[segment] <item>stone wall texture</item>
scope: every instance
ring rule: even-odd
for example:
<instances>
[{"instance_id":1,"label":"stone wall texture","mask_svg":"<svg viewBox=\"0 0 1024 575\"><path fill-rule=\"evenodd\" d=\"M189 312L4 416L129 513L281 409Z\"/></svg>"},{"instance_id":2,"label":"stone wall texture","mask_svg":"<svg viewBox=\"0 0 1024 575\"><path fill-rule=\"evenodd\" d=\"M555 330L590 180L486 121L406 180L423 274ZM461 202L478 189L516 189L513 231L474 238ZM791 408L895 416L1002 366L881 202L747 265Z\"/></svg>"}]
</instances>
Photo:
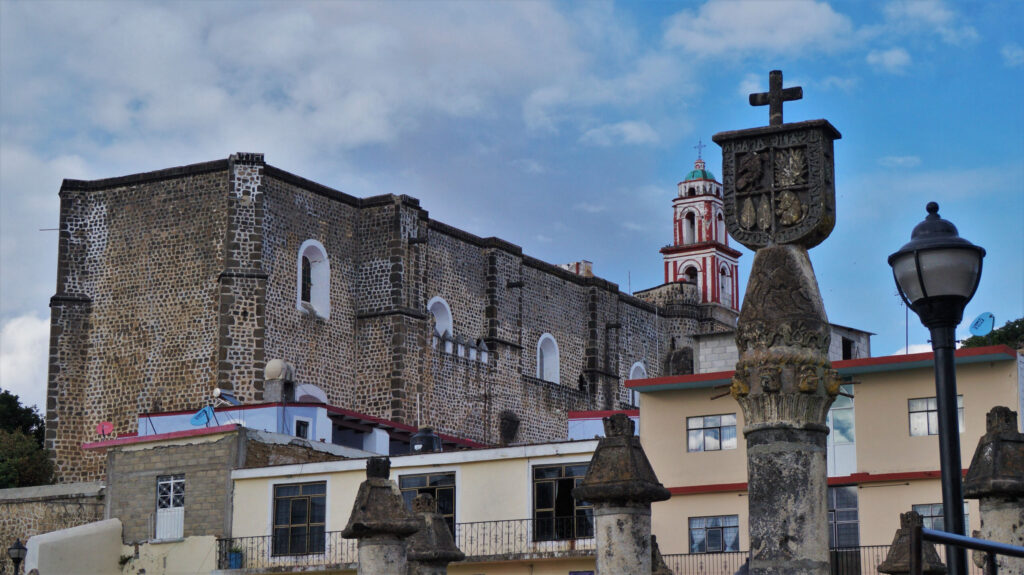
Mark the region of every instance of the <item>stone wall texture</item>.
<instances>
[{"instance_id":1,"label":"stone wall texture","mask_svg":"<svg viewBox=\"0 0 1024 575\"><path fill-rule=\"evenodd\" d=\"M296 365L296 381L321 387L333 405L490 444L498 443L501 413L513 413L521 423L512 443L564 438L567 411L624 408L630 397L622 384L635 362L642 362L649 377L662 375L667 356L685 347L695 359L698 333L730 333L736 313L716 305L701 305L694 284L669 284L631 297L601 278L580 276L523 254L520 247L496 238L481 238L432 219L416 199L398 195L356 198L265 164L262 154L236 154L229 159L107 180L63 182L57 290L53 298L46 439L62 483L104 477L103 456L81 450L81 443L96 440L96 424L111 420L118 436L133 431L139 411L197 410L208 403L213 386L228 388L247 403L263 401L263 366L276 357ZM297 306L299 247L308 239L323 244L330 264L330 312L327 318ZM537 378L538 342L544 333L555 337L559 353L559 384ZM436 344L427 301L441 296L451 308L454 342ZM487 348L486 363L477 351Z\"/></svg>"},{"instance_id":2,"label":"stone wall texture","mask_svg":"<svg viewBox=\"0 0 1024 575\"><path fill-rule=\"evenodd\" d=\"M85 524L103 519L104 513L104 496L101 483L86 483L0 490L0 539L3 543L4 554L0 561L0 574L10 574L12 566L6 555L6 549L18 538L24 544L29 537L40 534Z\"/></svg>"}]
</instances>

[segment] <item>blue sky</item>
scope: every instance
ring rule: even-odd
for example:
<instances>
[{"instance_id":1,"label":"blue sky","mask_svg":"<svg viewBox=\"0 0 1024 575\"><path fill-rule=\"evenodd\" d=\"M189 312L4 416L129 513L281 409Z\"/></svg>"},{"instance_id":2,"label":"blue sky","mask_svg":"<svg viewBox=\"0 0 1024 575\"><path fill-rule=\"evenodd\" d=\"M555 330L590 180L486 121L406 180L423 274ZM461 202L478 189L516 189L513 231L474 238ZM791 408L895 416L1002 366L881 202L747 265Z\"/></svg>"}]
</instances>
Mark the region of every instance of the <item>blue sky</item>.
<instances>
[{"instance_id":1,"label":"blue sky","mask_svg":"<svg viewBox=\"0 0 1024 575\"><path fill-rule=\"evenodd\" d=\"M905 322L886 257L903 245L933 199L966 238L988 249L981 286L965 313L965 324L984 310L995 314L997 325L1024 315L1024 43L1024 2L786 2L766 0L714 2L398 2L238 3L1 2L0 16L0 384L42 406L45 390L49 297L55 292L56 232L59 212L58 194L61 178L103 178L216 159L241 151L264 152L270 164L358 196L392 193L416 196L434 218L480 235L504 237L533 256L556 263L590 259L597 274L636 291L662 282L660 247L671 241L671 203L676 184L692 167L699 139L709 168L720 176L721 154L711 134L767 124L767 109L749 107L746 94L767 89L768 70L783 69L786 86L802 85L805 99L785 105L786 121L826 118L844 135L836 144L837 226L830 239L810 252L830 321L874 332L873 355L893 354L904 348ZM927 343L927 332L911 314L908 337L912 347ZM753 257L745 251L741 261L741 292Z\"/></svg>"}]
</instances>

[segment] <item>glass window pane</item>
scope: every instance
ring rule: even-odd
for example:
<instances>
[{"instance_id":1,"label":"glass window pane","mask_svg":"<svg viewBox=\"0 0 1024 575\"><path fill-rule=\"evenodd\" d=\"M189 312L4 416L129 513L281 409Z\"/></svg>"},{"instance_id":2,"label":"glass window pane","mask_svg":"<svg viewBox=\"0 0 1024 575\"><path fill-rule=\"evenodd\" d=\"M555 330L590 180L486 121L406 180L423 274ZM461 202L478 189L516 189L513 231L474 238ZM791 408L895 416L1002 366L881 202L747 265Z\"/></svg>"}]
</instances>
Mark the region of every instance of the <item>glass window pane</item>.
<instances>
[{"instance_id":1,"label":"glass window pane","mask_svg":"<svg viewBox=\"0 0 1024 575\"><path fill-rule=\"evenodd\" d=\"M404 489L408 488L425 487L427 484L427 476L423 475L417 475L413 476L401 476L399 479L400 488Z\"/></svg>"},{"instance_id":2,"label":"glass window pane","mask_svg":"<svg viewBox=\"0 0 1024 575\"><path fill-rule=\"evenodd\" d=\"M722 524L725 526L738 526L738 515L732 515L730 516L726 516L722 517Z\"/></svg>"},{"instance_id":3,"label":"glass window pane","mask_svg":"<svg viewBox=\"0 0 1024 575\"><path fill-rule=\"evenodd\" d=\"M279 499L275 501L275 506L274 525L287 525L289 516L290 505L290 501L286 499Z\"/></svg>"},{"instance_id":4,"label":"glass window pane","mask_svg":"<svg viewBox=\"0 0 1024 575\"><path fill-rule=\"evenodd\" d=\"M311 484L307 484L302 486L302 494L305 495L326 494L326 483L313 483Z\"/></svg>"},{"instance_id":5,"label":"glass window pane","mask_svg":"<svg viewBox=\"0 0 1024 575\"><path fill-rule=\"evenodd\" d=\"M961 407L958 411L958 428L959 432L963 432L965 428L964 419L964 412Z\"/></svg>"},{"instance_id":6,"label":"glass window pane","mask_svg":"<svg viewBox=\"0 0 1024 575\"><path fill-rule=\"evenodd\" d=\"M294 527L290 530L289 537L289 548L288 553L294 554L297 553L304 553L307 549L306 543L307 539L307 529L305 525L298 527Z\"/></svg>"},{"instance_id":7,"label":"glass window pane","mask_svg":"<svg viewBox=\"0 0 1024 575\"><path fill-rule=\"evenodd\" d=\"M308 500L305 498L299 498L297 499L292 499L290 518L290 522L294 525L307 523L308 519Z\"/></svg>"},{"instance_id":8,"label":"glass window pane","mask_svg":"<svg viewBox=\"0 0 1024 575\"><path fill-rule=\"evenodd\" d=\"M325 550L325 534L323 526L311 526L309 529L309 542L308 540L309 547L308 551L311 553L323 553Z\"/></svg>"},{"instance_id":9,"label":"glass window pane","mask_svg":"<svg viewBox=\"0 0 1024 575\"><path fill-rule=\"evenodd\" d=\"M690 553L702 553L706 552L705 537L705 531L698 529L690 529Z\"/></svg>"},{"instance_id":10,"label":"glass window pane","mask_svg":"<svg viewBox=\"0 0 1024 575\"><path fill-rule=\"evenodd\" d=\"M706 532L706 544L707 552L718 552L722 551L722 529L708 529Z\"/></svg>"},{"instance_id":11,"label":"glass window pane","mask_svg":"<svg viewBox=\"0 0 1024 575\"><path fill-rule=\"evenodd\" d=\"M909 399L909 411L915 412L918 411L927 411L927 399Z\"/></svg>"},{"instance_id":12,"label":"glass window pane","mask_svg":"<svg viewBox=\"0 0 1024 575\"><path fill-rule=\"evenodd\" d=\"M585 477L589 464L582 464L580 465L573 465L565 467L565 477Z\"/></svg>"},{"instance_id":13,"label":"glass window pane","mask_svg":"<svg viewBox=\"0 0 1024 575\"><path fill-rule=\"evenodd\" d=\"M928 433L931 435L937 435L939 430L938 423L938 417L936 411L930 411L927 413L928 417Z\"/></svg>"},{"instance_id":14,"label":"glass window pane","mask_svg":"<svg viewBox=\"0 0 1024 575\"><path fill-rule=\"evenodd\" d=\"M295 496L300 495L300 485L279 485L275 487L275 497L280 497Z\"/></svg>"},{"instance_id":15,"label":"glass window pane","mask_svg":"<svg viewBox=\"0 0 1024 575\"><path fill-rule=\"evenodd\" d=\"M310 500L310 516L309 523L325 523L326 515L325 497L312 497Z\"/></svg>"},{"instance_id":16,"label":"glass window pane","mask_svg":"<svg viewBox=\"0 0 1024 575\"><path fill-rule=\"evenodd\" d=\"M704 428L713 427L717 427L721 426L721 416L704 416Z\"/></svg>"},{"instance_id":17,"label":"glass window pane","mask_svg":"<svg viewBox=\"0 0 1024 575\"><path fill-rule=\"evenodd\" d=\"M837 525L837 547L855 547L859 545L859 533L858 524L854 522L855 523L841 523Z\"/></svg>"},{"instance_id":18,"label":"glass window pane","mask_svg":"<svg viewBox=\"0 0 1024 575\"><path fill-rule=\"evenodd\" d=\"M856 508L858 504L858 494L856 486L843 486L833 488L836 499L836 509L852 508Z\"/></svg>"},{"instance_id":19,"label":"glass window pane","mask_svg":"<svg viewBox=\"0 0 1024 575\"><path fill-rule=\"evenodd\" d=\"M704 435L705 441L704 446L706 451L717 450L721 449L719 439L720 431L717 427L713 429L704 429Z\"/></svg>"},{"instance_id":20,"label":"glass window pane","mask_svg":"<svg viewBox=\"0 0 1024 575\"><path fill-rule=\"evenodd\" d=\"M454 508L455 504L454 497L454 490L450 489L438 489L436 495L436 504L437 512L443 515L449 515L454 513Z\"/></svg>"},{"instance_id":21,"label":"glass window pane","mask_svg":"<svg viewBox=\"0 0 1024 575\"><path fill-rule=\"evenodd\" d=\"M688 433L688 452L699 452L704 450L703 430L690 430Z\"/></svg>"},{"instance_id":22,"label":"glass window pane","mask_svg":"<svg viewBox=\"0 0 1024 575\"><path fill-rule=\"evenodd\" d=\"M957 404L958 408L963 408L964 405L963 400L963 396L958 394L957 399Z\"/></svg>"},{"instance_id":23,"label":"glass window pane","mask_svg":"<svg viewBox=\"0 0 1024 575\"><path fill-rule=\"evenodd\" d=\"M288 535L289 531L288 528L274 528L273 543L273 555L288 554Z\"/></svg>"},{"instance_id":24,"label":"glass window pane","mask_svg":"<svg viewBox=\"0 0 1024 575\"><path fill-rule=\"evenodd\" d=\"M847 444L854 443L854 414L852 409L832 410L832 433L834 434L833 441L838 444Z\"/></svg>"},{"instance_id":25,"label":"glass window pane","mask_svg":"<svg viewBox=\"0 0 1024 575\"><path fill-rule=\"evenodd\" d=\"M411 510L413 501L418 494L418 491L414 490L406 490L401 492L405 504L407 509Z\"/></svg>"},{"instance_id":26,"label":"glass window pane","mask_svg":"<svg viewBox=\"0 0 1024 575\"><path fill-rule=\"evenodd\" d=\"M539 482L535 484L535 507L538 509L550 509L554 507L554 482Z\"/></svg>"},{"instance_id":27,"label":"glass window pane","mask_svg":"<svg viewBox=\"0 0 1024 575\"><path fill-rule=\"evenodd\" d=\"M739 551L739 530L735 527L728 527L723 529L724 551Z\"/></svg>"},{"instance_id":28,"label":"glass window pane","mask_svg":"<svg viewBox=\"0 0 1024 575\"><path fill-rule=\"evenodd\" d=\"M430 476L429 484L432 486L441 486L454 485L455 481L455 477L454 474L447 474L443 475L438 475Z\"/></svg>"},{"instance_id":29,"label":"glass window pane","mask_svg":"<svg viewBox=\"0 0 1024 575\"><path fill-rule=\"evenodd\" d=\"M698 429L702 428L703 424L703 418L699 417L691 417L687 419L687 429Z\"/></svg>"},{"instance_id":30,"label":"glass window pane","mask_svg":"<svg viewBox=\"0 0 1024 575\"><path fill-rule=\"evenodd\" d=\"M910 436L924 436L928 434L927 419L927 412L910 413Z\"/></svg>"},{"instance_id":31,"label":"glass window pane","mask_svg":"<svg viewBox=\"0 0 1024 575\"><path fill-rule=\"evenodd\" d=\"M710 517L706 518L706 526L710 528L711 527L718 527L722 526L723 518L715 516L717 517Z\"/></svg>"},{"instance_id":32,"label":"glass window pane","mask_svg":"<svg viewBox=\"0 0 1024 575\"><path fill-rule=\"evenodd\" d=\"M927 405L927 409L931 411L937 410L937 398L935 397L929 397L931 398L926 398Z\"/></svg>"},{"instance_id":33,"label":"glass window pane","mask_svg":"<svg viewBox=\"0 0 1024 575\"><path fill-rule=\"evenodd\" d=\"M721 415L721 426L736 426L736 414L730 414L726 415Z\"/></svg>"},{"instance_id":34,"label":"glass window pane","mask_svg":"<svg viewBox=\"0 0 1024 575\"><path fill-rule=\"evenodd\" d=\"M737 444L736 439L736 426L730 426L728 427L722 427L721 449L736 449Z\"/></svg>"},{"instance_id":35,"label":"glass window pane","mask_svg":"<svg viewBox=\"0 0 1024 575\"><path fill-rule=\"evenodd\" d=\"M705 518L701 517L689 518L689 526L691 529L698 528L703 528L705 525Z\"/></svg>"},{"instance_id":36,"label":"glass window pane","mask_svg":"<svg viewBox=\"0 0 1024 575\"><path fill-rule=\"evenodd\" d=\"M536 467L534 470L534 479L540 479L557 478L561 477L561 467Z\"/></svg>"}]
</instances>

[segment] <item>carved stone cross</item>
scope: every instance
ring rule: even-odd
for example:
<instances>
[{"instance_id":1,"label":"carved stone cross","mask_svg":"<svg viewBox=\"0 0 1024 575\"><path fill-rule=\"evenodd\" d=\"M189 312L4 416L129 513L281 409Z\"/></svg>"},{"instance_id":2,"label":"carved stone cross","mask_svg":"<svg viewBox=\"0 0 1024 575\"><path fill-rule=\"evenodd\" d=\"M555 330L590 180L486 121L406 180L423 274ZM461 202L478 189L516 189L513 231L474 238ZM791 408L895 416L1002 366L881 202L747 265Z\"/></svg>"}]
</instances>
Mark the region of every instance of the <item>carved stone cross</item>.
<instances>
[{"instance_id":1,"label":"carved stone cross","mask_svg":"<svg viewBox=\"0 0 1024 575\"><path fill-rule=\"evenodd\" d=\"M783 102L802 99L802 87L782 88L782 72L778 70L772 70L769 77L769 92L749 94L749 105L756 106L769 105L770 126L778 126L783 124Z\"/></svg>"}]
</instances>

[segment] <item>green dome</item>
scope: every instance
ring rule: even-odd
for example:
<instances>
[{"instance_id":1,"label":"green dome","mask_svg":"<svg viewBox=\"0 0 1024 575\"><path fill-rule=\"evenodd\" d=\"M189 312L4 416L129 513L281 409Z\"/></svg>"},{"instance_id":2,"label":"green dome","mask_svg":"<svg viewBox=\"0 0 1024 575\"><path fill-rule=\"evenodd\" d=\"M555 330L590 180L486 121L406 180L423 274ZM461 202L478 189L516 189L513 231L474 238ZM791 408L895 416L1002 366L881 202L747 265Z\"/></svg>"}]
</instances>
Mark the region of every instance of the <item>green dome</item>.
<instances>
[{"instance_id":1,"label":"green dome","mask_svg":"<svg viewBox=\"0 0 1024 575\"><path fill-rule=\"evenodd\" d=\"M713 173L706 169L695 169L689 172L684 181L705 180L713 180L717 181Z\"/></svg>"}]
</instances>

